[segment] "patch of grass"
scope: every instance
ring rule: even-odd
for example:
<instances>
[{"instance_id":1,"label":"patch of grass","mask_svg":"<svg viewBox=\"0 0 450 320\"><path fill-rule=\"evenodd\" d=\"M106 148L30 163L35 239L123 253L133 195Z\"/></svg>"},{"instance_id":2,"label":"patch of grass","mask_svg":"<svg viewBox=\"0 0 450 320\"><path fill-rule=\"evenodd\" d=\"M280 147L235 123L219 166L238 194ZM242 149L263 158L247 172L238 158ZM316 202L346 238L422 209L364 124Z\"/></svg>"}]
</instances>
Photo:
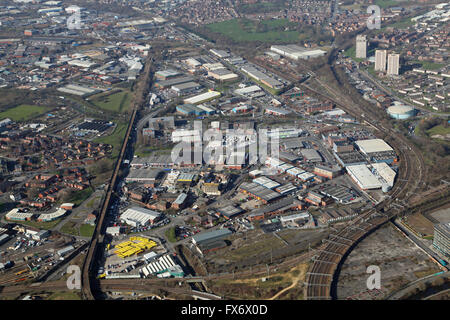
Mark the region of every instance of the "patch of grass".
<instances>
[{"instance_id":1,"label":"patch of grass","mask_svg":"<svg viewBox=\"0 0 450 320\"><path fill-rule=\"evenodd\" d=\"M91 194L95 191L90 188L90 187L83 190L78 191L74 192L71 196L66 202L74 203L76 207L77 206L78 206L91 196Z\"/></svg>"},{"instance_id":2,"label":"patch of grass","mask_svg":"<svg viewBox=\"0 0 450 320\"><path fill-rule=\"evenodd\" d=\"M17 122L30 120L43 114L51 110L50 108L44 106L32 105L27 105L23 104L25 105L20 105L9 109L5 111L0 113L0 119L9 118L12 120Z\"/></svg>"},{"instance_id":3,"label":"patch of grass","mask_svg":"<svg viewBox=\"0 0 450 320\"><path fill-rule=\"evenodd\" d=\"M446 136L444 135L450 134L450 126L446 126L446 127L442 125L437 125L439 126L434 126L434 127L426 131L427 133L430 137L434 135L441 135Z\"/></svg>"},{"instance_id":4,"label":"patch of grass","mask_svg":"<svg viewBox=\"0 0 450 320\"><path fill-rule=\"evenodd\" d=\"M29 226L40 229L52 229L62 221L62 219L55 219L57 220L47 222L29 221L17 221L17 223Z\"/></svg>"},{"instance_id":5,"label":"patch of grass","mask_svg":"<svg viewBox=\"0 0 450 320\"><path fill-rule=\"evenodd\" d=\"M356 58L356 48L357 47L353 46L344 51L344 54L349 57L353 59L354 61L358 62L362 62L366 59L360 58Z\"/></svg>"},{"instance_id":6,"label":"patch of grass","mask_svg":"<svg viewBox=\"0 0 450 320\"><path fill-rule=\"evenodd\" d=\"M301 35L299 31L286 29L287 28L293 29L296 25L286 19L266 20L261 21L259 25L254 21L247 19L233 19L226 21L220 22L207 25L207 29L213 32L222 34L237 42L261 41L262 42L279 42L288 43L300 41Z\"/></svg>"},{"instance_id":7,"label":"patch of grass","mask_svg":"<svg viewBox=\"0 0 450 320\"><path fill-rule=\"evenodd\" d=\"M60 231L63 233L69 234L72 235L77 236L79 235L79 231L77 227L77 224L73 222L69 221L61 227Z\"/></svg>"},{"instance_id":8,"label":"patch of grass","mask_svg":"<svg viewBox=\"0 0 450 320\"><path fill-rule=\"evenodd\" d=\"M93 234L95 229L95 226L88 224L82 224L79 229L79 232L80 236L87 237L92 237Z\"/></svg>"},{"instance_id":9,"label":"patch of grass","mask_svg":"<svg viewBox=\"0 0 450 320\"><path fill-rule=\"evenodd\" d=\"M50 295L47 299L48 300L81 300L81 297L79 292L77 291L67 291L65 292L55 292Z\"/></svg>"},{"instance_id":10,"label":"patch of grass","mask_svg":"<svg viewBox=\"0 0 450 320\"><path fill-rule=\"evenodd\" d=\"M380 8L384 8L395 7L399 5L399 1L391 0L375 0L375 2L374 4L379 6Z\"/></svg>"},{"instance_id":11,"label":"patch of grass","mask_svg":"<svg viewBox=\"0 0 450 320\"><path fill-rule=\"evenodd\" d=\"M91 208L93 208L95 203L95 201L99 200L100 198L101 200L101 196L99 196L92 198L86 205L86 207Z\"/></svg>"},{"instance_id":12,"label":"patch of grass","mask_svg":"<svg viewBox=\"0 0 450 320\"><path fill-rule=\"evenodd\" d=\"M169 242L173 243L177 241L175 231L175 227L172 227L165 231L165 235Z\"/></svg>"},{"instance_id":13,"label":"patch of grass","mask_svg":"<svg viewBox=\"0 0 450 320\"><path fill-rule=\"evenodd\" d=\"M444 67L445 65L446 64L432 63L434 62L424 61L419 61L417 60L412 62L415 64L420 64L422 67L423 68L427 70L438 70Z\"/></svg>"},{"instance_id":14,"label":"patch of grass","mask_svg":"<svg viewBox=\"0 0 450 320\"><path fill-rule=\"evenodd\" d=\"M98 143L109 144L113 146L113 149L111 154L111 158L115 158L119 155L120 149L121 146L126 133L127 127L127 123L123 122L119 122L116 126L113 133L108 136L100 137L95 139L94 142Z\"/></svg>"},{"instance_id":15,"label":"patch of grass","mask_svg":"<svg viewBox=\"0 0 450 320\"><path fill-rule=\"evenodd\" d=\"M121 91L108 95L104 95L91 101L92 103L100 108L105 110L119 113L123 112L127 110L130 104L131 99L131 95L126 91Z\"/></svg>"}]
</instances>

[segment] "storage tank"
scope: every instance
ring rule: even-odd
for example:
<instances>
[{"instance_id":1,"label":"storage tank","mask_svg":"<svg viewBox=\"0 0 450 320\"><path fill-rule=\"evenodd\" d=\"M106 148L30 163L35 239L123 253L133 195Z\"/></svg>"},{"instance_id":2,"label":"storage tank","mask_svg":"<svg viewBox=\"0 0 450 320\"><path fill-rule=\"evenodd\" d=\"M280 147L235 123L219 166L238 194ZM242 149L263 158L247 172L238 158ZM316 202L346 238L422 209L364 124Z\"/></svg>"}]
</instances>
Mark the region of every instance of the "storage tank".
<instances>
[{"instance_id":1,"label":"storage tank","mask_svg":"<svg viewBox=\"0 0 450 320\"><path fill-rule=\"evenodd\" d=\"M417 111L412 107L407 105L396 102L395 104L387 109L387 112L392 118L397 119L407 119L415 115Z\"/></svg>"}]
</instances>

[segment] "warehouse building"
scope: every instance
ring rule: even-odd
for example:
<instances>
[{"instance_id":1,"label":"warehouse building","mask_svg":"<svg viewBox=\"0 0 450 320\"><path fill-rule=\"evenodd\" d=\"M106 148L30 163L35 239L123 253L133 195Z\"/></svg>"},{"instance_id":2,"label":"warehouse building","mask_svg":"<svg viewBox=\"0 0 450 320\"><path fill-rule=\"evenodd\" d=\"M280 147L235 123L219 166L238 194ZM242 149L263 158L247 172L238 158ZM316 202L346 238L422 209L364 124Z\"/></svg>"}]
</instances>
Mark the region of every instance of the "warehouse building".
<instances>
[{"instance_id":1,"label":"warehouse building","mask_svg":"<svg viewBox=\"0 0 450 320\"><path fill-rule=\"evenodd\" d=\"M383 182L385 182L389 187L393 187L396 175L396 172L385 163L383 162L379 162L381 163L373 163L372 166L378 176L382 178Z\"/></svg>"},{"instance_id":2,"label":"warehouse building","mask_svg":"<svg viewBox=\"0 0 450 320\"><path fill-rule=\"evenodd\" d=\"M165 80L176 77L177 76L181 74L177 71L170 69L166 69L168 70L158 71L155 74L155 75L158 80Z\"/></svg>"},{"instance_id":3,"label":"warehouse building","mask_svg":"<svg viewBox=\"0 0 450 320\"><path fill-rule=\"evenodd\" d=\"M275 215L283 213L289 211L302 209L304 207L304 203L298 200L293 197L286 197L272 204L258 208L250 212L247 218L251 221L262 220L266 218L271 215Z\"/></svg>"},{"instance_id":4,"label":"warehouse building","mask_svg":"<svg viewBox=\"0 0 450 320\"><path fill-rule=\"evenodd\" d=\"M353 151L349 152L341 152L339 153L333 152L334 155L339 164L340 164L344 167L358 165L365 164L367 163L366 159L358 152L356 151Z\"/></svg>"},{"instance_id":5,"label":"warehouse building","mask_svg":"<svg viewBox=\"0 0 450 320\"><path fill-rule=\"evenodd\" d=\"M256 85L251 85L253 86L242 87L244 88L237 89L233 92L237 95L238 95L242 96L246 98L255 98L260 97L265 95L264 91L258 86Z\"/></svg>"},{"instance_id":6,"label":"warehouse building","mask_svg":"<svg viewBox=\"0 0 450 320\"><path fill-rule=\"evenodd\" d=\"M177 264L174 261L171 256L167 254L162 256L157 259L155 259L140 270L142 274L146 277L150 275L156 275L164 278L172 276L177 277L183 277L184 273L181 267Z\"/></svg>"},{"instance_id":7,"label":"warehouse building","mask_svg":"<svg viewBox=\"0 0 450 320\"><path fill-rule=\"evenodd\" d=\"M128 183L134 182L150 184L154 184L158 178L159 177L161 176L162 171L155 169L132 169L134 170L130 170L128 176L125 178L125 182Z\"/></svg>"},{"instance_id":8,"label":"warehouse building","mask_svg":"<svg viewBox=\"0 0 450 320\"><path fill-rule=\"evenodd\" d=\"M238 215L244 212L245 211L241 208L233 205L229 205L227 206L222 208L218 208L217 210L220 215L227 219L229 219L233 218Z\"/></svg>"},{"instance_id":9,"label":"warehouse building","mask_svg":"<svg viewBox=\"0 0 450 320\"><path fill-rule=\"evenodd\" d=\"M161 214L155 211L143 208L137 207L127 209L120 217L120 220L125 223L134 227L143 226L147 225L152 224L159 218Z\"/></svg>"},{"instance_id":10,"label":"warehouse building","mask_svg":"<svg viewBox=\"0 0 450 320\"><path fill-rule=\"evenodd\" d=\"M155 86L159 88L167 88L171 87L175 85L191 82L195 79L194 78L189 76L185 76L187 77L182 77L174 78L167 80L159 81L155 82Z\"/></svg>"},{"instance_id":11,"label":"warehouse building","mask_svg":"<svg viewBox=\"0 0 450 320\"><path fill-rule=\"evenodd\" d=\"M253 183L255 183L265 187L265 188L272 189L276 188L277 187L281 185L277 182L265 176L263 176L253 179Z\"/></svg>"},{"instance_id":12,"label":"warehouse building","mask_svg":"<svg viewBox=\"0 0 450 320\"><path fill-rule=\"evenodd\" d=\"M281 197L282 196L278 193L261 185L252 182L252 183L245 182L243 183L242 183L239 189L244 193L248 194L253 197L265 203L268 203L272 201Z\"/></svg>"},{"instance_id":13,"label":"warehouse building","mask_svg":"<svg viewBox=\"0 0 450 320\"><path fill-rule=\"evenodd\" d=\"M197 115L195 116L207 115L211 115L215 113L215 111L213 108L207 107L203 105L188 104L184 104L176 107L177 112L187 116L192 116Z\"/></svg>"},{"instance_id":14,"label":"warehouse building","mask_svg":"<svg viewBox=\"0 0 450 320\"><path fill-rule=\"evenodd\" d=\"M318 151L317 151L314 149L303 149L301 152L302 156L304 157L306 161L311 162L322 162L322 158Z\"/></svg>"},{"instance_id":15,"label":"warehouse building","mask_svg":"<svg viewBox=\"0 0 450 320\"><path fill-rule=\"evenodd\" d=\"M63 87L57 89L57 91L70 94L79 96L83 98L93 95L97 93L102 92L100 90L89 88L83 86L71 84L70 84Z\"/></svg>"},{"instance_id":16,"label":"warehouse building","mask_svg":"<svg viewBox=\"0 0 450 320\"><path fill-rule=\"evenodd\" d=\"M203 86L196 82L187 82L185 83L177 84L172 86L171 89L171 90L175 91L178 95L182 95L188 93L198 90Z\"/></svg>"},{"instance_id":17,"label":"warehouse building","mask_svg":"<svg viewBox=\"0 0 450 320\"><path fill-rule=\"evenodd\" d=\"M274 52L282 56L284 56L294 60L303 59L307 60L307 59L319 57L326 55L326 51L318 49L310 50L312 49L303 48L297 45L292 44L290 45L273 45L270 49Z\"/></svg>"},{"instance_id":18,"label":"warehouse building","mask_svg":"<svg viewBox=\"0 0 450 320\"><path fill-rule=\"evenodd\" d=\"M186 99L184 99L184 103L187 104L199 104L213 100L220 97L221 95L221 93L216 91L209 91Z\"/></svg>"},{"instance_id":19,"label":"warehouse building","mask_svg":"<svg viewBox=\"0 0 450 320\"><path fill-rule=\"evenodd\" d=\"M222 229L214 230L215 231L203 232L193 236L192 238L192 242L197 245L213 241L222 240L227 237L231 235L232 233L229 229L225 228Z\"/></svg>"},{"instance_id":20,"label":"warehouse building","mask_svg":"<svg viewBox=\"0 0 450 320\"><path fill-rule=\"evenodd\" d=\"M347 166L346 168L347 172L352 178L355 182L362 190L377 189L382 187L382 185L378 178L368 169L367 165L361 164L363 165Z\"/></svg>"},{"instance_id":21,"label":"warehouse building","mask_svg":"<svg viewBox=\"0 0 450 320\"><path fill-rule=\"evenodd\" d=\"M220 68L220 69L213 70L208 72L208 76L212 77L216 80L223 82L229 81L233 81L238 79L238 75L224 68Z\"/></svg>"},{"instance_id":22,"label":"warehouse building","mask_svg":"<svg viewBox=\"0 0 450 320\"><path fill-rule=\"evenodd\" d=\"M447 257L450 258L450 223L447 223L443 224L439 224L435 225L434 229L434 233L433 246L440 252Z\"/></svg>"},{"instance_id":23,"label":"warehouse building","mask_svg":"<svg viewBox=\"0 0 450 320\"><path fill-rule=\"evenodd\" d=\"M309 220L312 218L310 214L307 212L300 212L302 213L291 214L293 215L284 216L280 217L280 222L284 225L300 220L308 221Z\"/></svg>"},{"instance_id":24,"label":"warehouse building","mask_svg":"<svg viewBox=\"0 0 450 320\"><path fill-rule=\"evenodd\" d=\"M367 140L359 140L355 142L355 143L359 149L363 154L368 155L374 153L393 151L392 147L389 146L384 140L380 139L369 139Z\"/></svg>"},{"instance_id":25,"label":"warehouse building","mask_svg":"<svg viewBox=\"0 0 450 320\"><path fill-rule=\"evenodd\" d=\"M332 179L336 177L341 174L341 169L338 167L337 166L333 167L329 167L317 165L318 166L315 166L314 172L316 175L330 179Z\"/></svg>"}]
</instances>

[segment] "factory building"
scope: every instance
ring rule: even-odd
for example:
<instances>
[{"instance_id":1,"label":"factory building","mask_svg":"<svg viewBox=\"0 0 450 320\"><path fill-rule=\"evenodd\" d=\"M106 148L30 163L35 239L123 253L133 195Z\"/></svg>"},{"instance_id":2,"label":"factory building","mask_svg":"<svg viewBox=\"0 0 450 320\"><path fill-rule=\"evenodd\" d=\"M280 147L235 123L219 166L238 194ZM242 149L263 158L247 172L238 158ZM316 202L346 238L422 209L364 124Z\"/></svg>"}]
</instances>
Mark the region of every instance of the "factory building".
<instances>
[{"instance_id":1,"label":"factory building","mask_svg":"<svg viewBox=\"0 0 450 320\"><path fill-rule=\"evenodd\" d=\"M329 167L321 166L317 165L319 166L315 166L314 172L316 175L330 179L332 179L336 177L341 173L341 169L338 167Z\"/></svg>"},{"instance_id":2,"label":"factory building","mask_svg":"<svg viewBox=\"0 0 450 320\"><path fill-rule=\"evenodd\" d=\"M314 149L303 149L301 152L302 156L309 162L322 162L322 158L320 154Z\"/></svg>"},{"instance_id":3,"label":"factory building","mask_svg":"<svg viewBox=\"0 0 450 320\"><path fill-rule=\"evenodd\" d=\"M273 45L270 49L274 52L282 56L295 60L303 59L306 60L313 58L324 56L327 52L319 49L310 50L312 49L303 48L299 46L291 44L292 45Z\"/></svg>"},{"instance_id":4,"label":"factory building","mask_svg":"<svg viewBox=\"0 0 450 320\"><path fill-rule=\"evenodd\" d=\"M225 228L222 229L214 230L215 231L203 232L193 236L192 238L192 242L197 245L213 241L222 240L227 237L231 235L232 233L229 229Z\"/></svg>"},{"instance_id":5,"label":"factory building","mask_svg":"<svg viewBox=\"0 0 450 320\"><path fill-rule=\"evenodd\" d=\"M249 183L245 182L241 184L240 188L239 188L241 192L248 194L253 197L263 202L264 203L268 203L272 201L281 197L282 196L278 193L261 185L259 185L255 183Z\"/></svg>"},{"instance_id":6,"label":"factory building","mask_svg":"<svg viewBox=\"0 0 450 320\"><path fill-rule=\"evenodd\" d=\"M187 104L183 104L185 105L180 105L176 107L177 112L187 116L192 116L211 115L215 113L215 111L213 108L201 105Z\"/></svg>"},{"instance_id":7,"label":"factory building","mask_svg":"<svg viewBox=\"0 0 450 320\"><path fill-rule=\"evenodd\" d=\"M199 104L213 100L220 97L221 95L221 93L216 91L209 91L186 99L184 99L184 103L187 104Z\"/></svg>"},{"instance_id":8,"label":"factory building","mask_svg":"<svg viewBox=\"0 0 450 320\"><path fill-rule=\"evenodd\" d=\"M389 164L394 162L397 158L396 152L384 141L381 139L370 139L368 140L359 140L355 142L356 145L363 154L372 162L385 162Z\"/></svg>"},{"instance_id":9,"label":"factory building","mask_svg":"<svg viewBox=\"0 0 450 320\"><path fill-rule=\"evenodd\" d=\"M367 166L363 164L364 165L347 166L346 169L349 175L362 190L377 189L381 188L382 184L376 176L369 170Z\"/></svg>"},{"instance_id":10,"label":"factory building","mask_svg":"<svg viewBox=\"0 0 450 320\"><path fill-rule=\"evenodd\" d=\"M120 217L120 220L124 222L129 225L136 227L141 226L152 224L160 217L160 213L155 211L138 207L128 208Z\"/></svg>"},{"instance_id":11,"label":"factory building","mask_svg":"<svg viewBox=\"0 0 450 320\"><path fill-rule=\"evenodd\" d=\"M171 90L172 90L178 94L178 95L182 95L188 93L198 90L203 86L196 82L184 82L186 83L181 83L171 86Z\"/></svg>"}]
</instances>

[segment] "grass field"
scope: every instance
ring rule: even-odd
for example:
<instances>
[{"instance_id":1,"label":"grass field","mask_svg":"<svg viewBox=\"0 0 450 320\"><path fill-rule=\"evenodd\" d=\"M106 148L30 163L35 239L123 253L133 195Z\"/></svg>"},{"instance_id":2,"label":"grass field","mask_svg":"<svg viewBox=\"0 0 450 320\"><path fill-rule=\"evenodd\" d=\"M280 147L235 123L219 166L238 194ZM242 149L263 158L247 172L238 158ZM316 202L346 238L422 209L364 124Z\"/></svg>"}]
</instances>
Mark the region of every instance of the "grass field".
<instances>
[{"instance_id":1,"label":"grass field","mask_svg":"<svg viewBox=\"0 0 450 320\"><path fill-rule=\"evenodd\" d=\"M165 235L167 238L169 242L173 243L177 241L175 233L175 227L173 227L166 230Z\"/></svg>"},{"instance_id":2,"label":"grass field","mask_svg":"<svg viewBox=\"0 0 450 320\"><path fill-rule=\"evenodd\" d=\"M14 121L26 121L32 119L41 115L51 110L49 108L44 106L30 105L20 105L13 108L11 108L5 111L0 113L0 119L9 118Z\"/></svg>"},{"instance_id":3,"label":"grass field","mask_svg":"<svg viewBox=\"0 0 450 320\"><path fill-rule=\"evenodd\" d=\"M62 221L62 219L58 219L53 221L47 222L29 221L23 221L17 222L20 224L21 224L33 227L40 229L52 229Z\"/></svg>"},{"instance_id":4,"label":"grass field","mask_svg":"<svg viewBox=\"0 0 450 320\"><path fill-rule=\"evenodd\" d=\"M79 229L79 232L80 236L88 237L92 237L92 236L94 232L95 226L88 224L82 224Z\"/></svg>"},{"instance_id":5,"label":"grass field","mask_svg":"<svg viewBox=\"0 0 450 320\"><path fill-rule=\"evenodd\" d=\"M79 231L76 223L69 221L62 226L60 230L63 234L64 233L72 235L77 236L79 235Z\"/></svg>"},{"instance_id":6,"label":"grass field","mask_svg":"<svg viewBox=\"0 0 450 320\"><path fill-rule=\"evenodd\" d=\"M399 6L400 1L390 0L375 0L375 2L374 4L379 6L381 8L386 8Z\"/></svg>"},{"instance_id":7,"label":"grass field","mask_svg":"<svg viewBox=\"0 0 450 320\"><path fill-rule=\"evenodd\" d=\"M261 41L262 42L278 42L289 43L296 42L302 39L301 33L295 30L286 30L286 28L293 29L297 24L290 22L286 19L268 20L263 20L259 26L254 21L246 19L233 19L226 21L220 22L207 25L207 27L210 31L222 34L237 42Z\"/></svg>"},{"instance_id":8,"label":"grass field","mask_svg":"<svg viewBox=\"0 0 450 320\"><path fill-rule=\"evenodd\" d=\"M131 98L131 94L126 91L122 91L107 95L103 95L90 101L100 108L105 110L119 113L127 111L130 104Z\"/></svg>"},{"instance_id":9,"label":"grass field","mask_svg":"<svg viewBox=\"0 0 450 320\"><path fill-rule=\"evenodd\" d=\"M111 135L98 138L94 140L94 142L99 143L109 144L113 146L113 149L111 154L111 158L115 158L119 155L121 144L122 146L123 139L126 133L127 127L127 123L121 122L119 122Z\"/></svg>"},{"instance_id":10,"label":"grass field","mask_svg":"<svg viewBox=\"0 0 450 320\"><path fill-rule=\"evenodd\" d=\"M76 207L77 206L78 206L87 199L89 198L94 191L90 187L83 190L78 191L74 192L71 196L66 202L74 203Z\"/></svg>"},{"instance_id":11,"label":"grass field","mask_svg":"<svg viewBox=\"0 0 450 320\"><path fill-rule=\"evenodd\" d=\"M425 61L413 61L415 65L416 64L420 64L422 67L423 68L427 70L438 70L444 67L445 65L446 64L442 64Z\"/></svg>"},{"instance_id":12,"label":"grass field","mask_svg":"<svg viewBox=\"0 0 450 320\"><path fill-rule=\"evenodd\" d=\"M48 300L81 300L80 294L77 292L73 291L69 291L67 292L56 292L51 294L47 299Z\"/></svg>"},{"instance_id":13,"label":"grass field","mask_svg":"<svg viewBox=\"0 0 450 320\"><path fill-rule=\"evenodd\" d=\"M444 127L443 125L439 125L427 130L427 134L430 136L437 135L444 135L450 134L450 126Z\"/></svg>"}]
</instances>

